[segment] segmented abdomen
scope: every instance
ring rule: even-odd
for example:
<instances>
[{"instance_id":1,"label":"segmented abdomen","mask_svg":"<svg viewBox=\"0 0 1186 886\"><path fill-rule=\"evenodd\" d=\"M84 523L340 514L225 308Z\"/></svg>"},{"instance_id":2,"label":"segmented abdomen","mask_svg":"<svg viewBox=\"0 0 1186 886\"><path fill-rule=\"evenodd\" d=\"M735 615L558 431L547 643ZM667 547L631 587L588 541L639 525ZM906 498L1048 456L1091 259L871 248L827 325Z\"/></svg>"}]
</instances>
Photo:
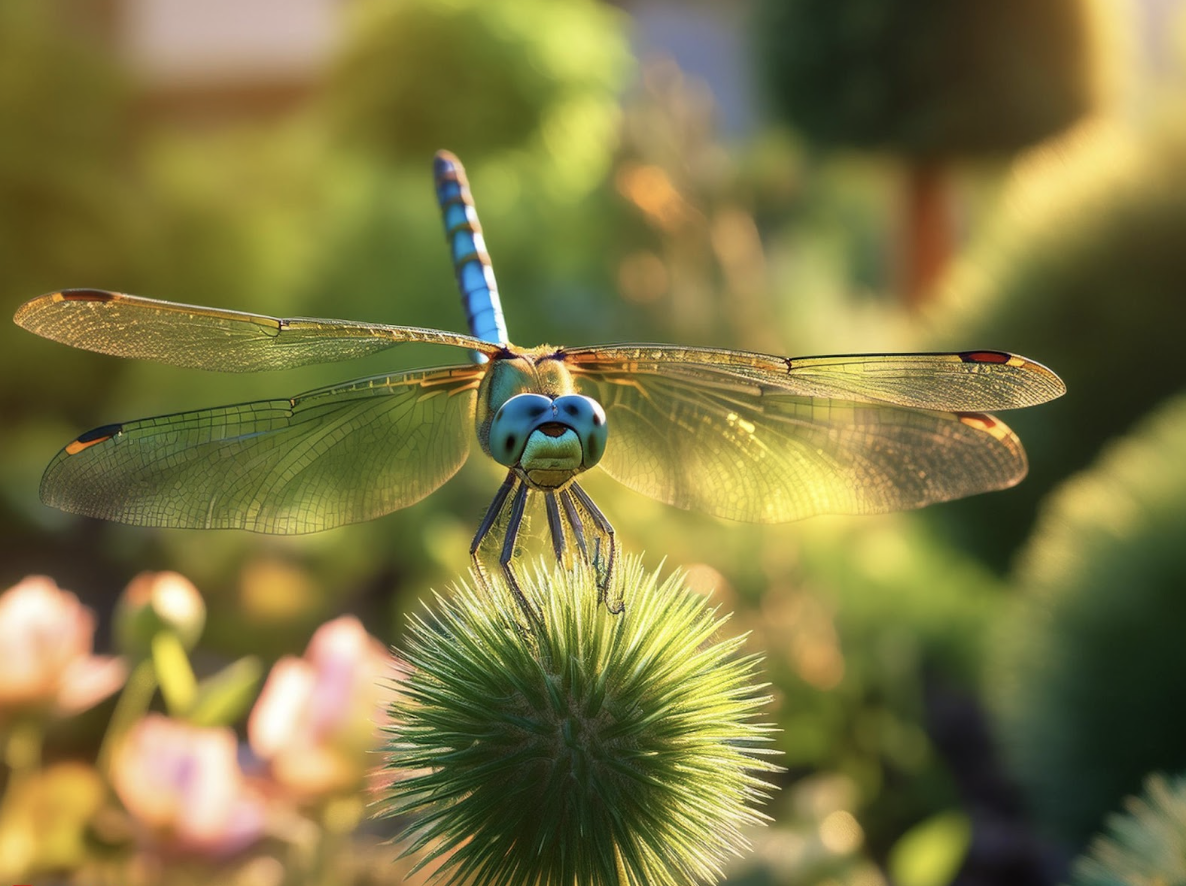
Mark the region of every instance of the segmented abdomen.
<instances>
[{"instance_id":1,"label":"segmented abdomen","mask_svg":"<svg viewBox=\"0 0 1186 886\"><path fill-rule=\"evenodd\" d=\"M439 151L434 159L434 181L457 279L471 334L484 340L506 345L509 341L498 293L497 286L464 170L459 160L451 152Z\"/></svg>"}]
</instances>

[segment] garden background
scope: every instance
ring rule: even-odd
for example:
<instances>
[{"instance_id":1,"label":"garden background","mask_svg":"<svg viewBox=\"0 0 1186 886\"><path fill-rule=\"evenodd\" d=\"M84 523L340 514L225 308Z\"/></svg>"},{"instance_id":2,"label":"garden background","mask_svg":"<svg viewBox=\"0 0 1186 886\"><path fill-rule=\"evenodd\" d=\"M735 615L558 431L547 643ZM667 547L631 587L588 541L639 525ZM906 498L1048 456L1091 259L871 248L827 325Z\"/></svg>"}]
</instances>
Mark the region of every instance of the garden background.
<instances>
[{"instance_id":1,"label":"garden background","mask_svg":"<svg viewBox=\"0 0 1186 886\"><path fill-rule=\"evenodd\" d=\"M8 311L41 292L84 286L280 316L332 317L457 330L464 327L431 183L432 152L448 147L465 162L516 344L666 341L794 354L1007 348L1051 366L1068 384L1063 400L1004 417L1027 445L1031 474L1018 488L909 514L760 527L727 524L646 500L596 472L583 483L615 525L622 548L686 573L764 656L783 766L766 827L726 873L735 884L1135 883L1138 872L1182 883L1186 832L1186 374L1181 367L1186 277L1186 2L795 0L600 3L593 0L219 0L5 0L0 9L0 301ZM30 700L2 688L22 670L22 622L0 623L0 725L5 729L6 791L0 810L0 879L33 882L403 883L408 866L387 843L392 823L367 819L369 645L351 615L383 643L398 643L407 614L467 571L470 537L501 478L481 456L425 502L376 521L303 537L139 529L72 517L38 502L38 476L59 447L87 428L148 415L294 394L328 383L456 359L451 353L413 345L355 363L233 378L71 351L10 326L0 331L0 588L47 575L96 614L95 650L138 661L132 610L162 592L191 614L180 646L210 702L197 721L234 725L240 738L273 662L297 655L324 624L354 650L355 702L300 752L330 754L338 777L313 788L284 782L272 742L268 827L193 840L93 769L121 691L85 711L61 703L61 672L36 702L36 759L28 758ZM316 645L299 660L317 674ZM54 597L85 629L87 616Z\"/></svg>"}]
</instances>

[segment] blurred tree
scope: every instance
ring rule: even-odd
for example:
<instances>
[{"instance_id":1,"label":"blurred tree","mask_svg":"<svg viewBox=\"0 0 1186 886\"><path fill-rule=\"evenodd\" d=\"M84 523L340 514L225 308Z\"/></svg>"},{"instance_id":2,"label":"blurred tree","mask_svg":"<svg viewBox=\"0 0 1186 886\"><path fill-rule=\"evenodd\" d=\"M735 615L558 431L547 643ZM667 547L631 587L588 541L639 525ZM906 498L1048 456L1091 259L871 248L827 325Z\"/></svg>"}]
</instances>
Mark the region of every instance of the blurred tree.
<instances>
[{"instance_id":1,"label":"blurred tree","mask_svg":"<svg viewBox=\"0 0 1186 886\"><path fill-rule=\"evenodd\" d=\"M1186 384L1180 358L1183 317L1181 292L1186 266L1186 117L1175 111L1142 133L1107 123L1084 127L1026 160L1003 202L1007 207L957 266L932 316L932 346L1007 347L1048 364L1067 381L1068 395L1042 408L1006 416L1025 443L1032 465L1029 477L1014 491L949 506L944 524L966 544L1002 567L1029 531L1040 499L1055 483L1092 462L1101 445Z\"/></svg>"},{"instance_id":2,"label":"blurred tree","mask_svg":"<svg viewBox=\"0 0 1186 886\"><path fill-rule=\"evenodd\" d=\"M904 295L916 305L940 275L953 248L953 216L945 189L944 165L955 159L1009 153L1047 137L1068 125L1097 102L1100 84L1090 0L1057 0L1036 4L1023 0L933 0L921 3L881 0L835 3L828 0L758 0L756 26L761 71L771 103L810 142L824 149L852 148L888 152L902 157L907 165L902 271Z\"/></svg>"},{"instance_id":3,"label":"blurred tree","mask_svg":"<svg viewBox=\"0 0 1186 886\"><path fill-rule=\"evenodd\" d=\"M342 52L326 86L326 100L343 138L377 151L382 158L422 161L444 146L467 158L520 148L534 139L564 138L565 116L587 114L591 108L612 109L622 70L630 64L620 14L595 0L569 0L559 3L542 0L409 0L395 4L386 0L354 0L352 25Z\"/></svg>"},{"instance_id":4,"label":"blurred tree","mask_svg":"<svg viewBox=\"0 0 1186 886\"><path fill-rule=\"evenodd\" d=\"M1107 450L1090 470L1065 483L1052 497L1025 552L1015 580L1024 594L1001 624L985 671L1004 751L1041 824L1075 846L1081 845L1125 795L1137 790L1146 773L1160 769L1179 771L1186 767L1186 686L1181 679L1181 626L1186 620L1186 552L1181 531L1186 522L1186 395L1173 398L1129 436Z\"/></svg>"}]
</instances>

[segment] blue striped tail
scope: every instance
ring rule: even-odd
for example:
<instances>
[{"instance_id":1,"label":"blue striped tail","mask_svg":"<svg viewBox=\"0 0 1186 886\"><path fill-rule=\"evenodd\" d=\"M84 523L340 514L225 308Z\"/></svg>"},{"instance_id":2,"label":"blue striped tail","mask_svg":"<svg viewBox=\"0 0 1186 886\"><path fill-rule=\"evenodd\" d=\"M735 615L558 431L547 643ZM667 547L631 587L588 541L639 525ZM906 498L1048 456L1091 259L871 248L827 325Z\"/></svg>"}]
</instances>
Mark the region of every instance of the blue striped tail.
<instances>
[{"instance_id":1,"label":"blue striped tail","mask_svg":"<svg viewBox=\"0 0 1186 886\"><path fill-rule=\"evenodd\" d=\"M471 334L486 341L506 345L509 339L493 271L463 166L454 154L439 150L434 159L434 181L457 279ZM484 362L485 358L474 352L475 361Z\"/></svg>"}]
</instances>

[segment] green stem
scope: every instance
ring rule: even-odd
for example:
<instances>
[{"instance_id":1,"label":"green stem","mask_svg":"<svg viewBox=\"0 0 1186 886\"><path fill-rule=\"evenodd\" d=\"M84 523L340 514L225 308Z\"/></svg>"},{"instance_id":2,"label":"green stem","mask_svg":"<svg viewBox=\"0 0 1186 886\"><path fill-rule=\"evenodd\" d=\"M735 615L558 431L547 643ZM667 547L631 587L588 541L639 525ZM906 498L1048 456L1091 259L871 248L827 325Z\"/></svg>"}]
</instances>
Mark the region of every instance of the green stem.
<instances>
[{"instance_id":1,"label":"green stem","mask_svg":"<svg viewBox=\"0 0 1186 886\"><path fill-rule=\"evenodd\" d=\"M191 712L197 692L196 680L185 649L178 635L172 631L164 630L153 636L151 647L156 676L169 714L175 717L185 717Z\"/></svg>"},{"instance_id":2,"label":"green stem","mask_svg":"<svg viewBox=\"0 0 1186 886\"><path fill-rule=\"evenodd\" d=\"M24 785L36 775L41 763L44 734L44 720L32 717L19 717L5 725L1 746L3 761L10 771L0 802L0 817L9 818L10 807Z\"/></svg>"},{"instance_id":3,"label":"green stem","mask_svg":"<svg viewBox=\"0 0 1186 886\"><path fill-rule=\"evenodd\" d=\"M99 771L105 775L109 774L111 756L120 739L148 711L157 687L154 665L151 660L146 659L139 662L133 670L121 693L102 743L96 764Z\"/></svg>"},{"instance_id":4,"label":"green stem","mask_svg":"<svg viewBox=\"0 0 1186 886\"><path fill-rule=\"evenodd\" d=\"M21 717L12 722L3 740L3 755L4 763L12 773L10 784L24 778L40 767L44 737L44 725L42 719L31 717Z\"/></svg>"},{"instance_id":5,"label":"green stem","mask_svg":"<svg viewBox=\"0 0 1186 886\"><path fill-rule=\"evenodd\" d=\"M350 836L357 827L364 813L364 806L356 795L333 798L322 802L315 816L318 826L318 834L311 866L311 882L331 886L335 883L335 876L339 874L342 860L348 857L348 848L350 844Z\"/></svg>"}]
</instances>

